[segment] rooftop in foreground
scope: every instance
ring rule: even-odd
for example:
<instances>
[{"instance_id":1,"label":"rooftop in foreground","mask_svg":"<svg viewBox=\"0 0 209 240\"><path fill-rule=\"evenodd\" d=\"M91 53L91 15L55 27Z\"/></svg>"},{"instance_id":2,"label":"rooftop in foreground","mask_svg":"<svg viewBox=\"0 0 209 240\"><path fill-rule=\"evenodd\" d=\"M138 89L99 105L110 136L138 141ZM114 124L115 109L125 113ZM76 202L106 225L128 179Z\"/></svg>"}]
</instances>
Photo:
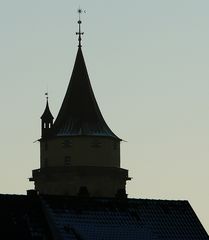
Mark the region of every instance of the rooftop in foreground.
<instances>
[{"instance_id":1,"label":"rooftop in foreground","mask_svg":"<svg viewBox=\"0 0 209 240\"><path fill-rule=\"evenodd\" d=\"M76 197L40 195L30 194L32 195L0 195L1 227L2 234L6 234L7 239L24 239L81 239L85 240L96 239L126 239L159 240L157 239L174 240L209 239L207 234L190 205L188 201L138 199L96 198L86 198Z\"/></svg>"}]
</instances>

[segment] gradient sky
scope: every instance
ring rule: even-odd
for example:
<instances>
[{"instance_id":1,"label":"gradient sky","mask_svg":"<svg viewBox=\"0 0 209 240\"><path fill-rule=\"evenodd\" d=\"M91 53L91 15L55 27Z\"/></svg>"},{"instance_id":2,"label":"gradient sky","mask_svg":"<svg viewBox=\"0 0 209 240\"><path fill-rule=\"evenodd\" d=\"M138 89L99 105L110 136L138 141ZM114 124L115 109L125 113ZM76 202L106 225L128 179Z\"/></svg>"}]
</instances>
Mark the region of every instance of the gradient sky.
<instances>
[{"instance_id":1,"label":"gradient sky","mask_svg":"<svg viewBox=\"0 0 209 240\"><path fill-rule=\"evenodd\" d=\"M83 24L83 51L91 81L98 103L105 119L113 132L126 141L122 143L122 167L129 169L132 180L127 187L128 197L141 198L172 199L188 199L205 228L209 233L209 76L209 0L132 0L128 1L110 0L58 0L0 0L0 106L1 112L0 137L0 193L25 194L27 189L33 188L33 184L28 181L32 169L39 168L39 143L32 143L40 137L40 117L45 107L44 93L48 90L51 112L56 116L64 96L72 70L77 50L77 10L80 5L87 13L82 15Z\"/></svg>"}]
</instances>

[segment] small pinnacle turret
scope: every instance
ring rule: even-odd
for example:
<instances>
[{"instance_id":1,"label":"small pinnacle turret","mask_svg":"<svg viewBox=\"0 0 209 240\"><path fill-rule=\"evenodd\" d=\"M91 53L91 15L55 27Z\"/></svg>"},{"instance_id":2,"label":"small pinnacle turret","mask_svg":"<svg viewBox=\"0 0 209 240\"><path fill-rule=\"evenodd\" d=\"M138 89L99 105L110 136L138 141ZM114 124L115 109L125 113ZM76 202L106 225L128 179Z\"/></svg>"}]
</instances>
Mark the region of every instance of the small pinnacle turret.
<instances>
[{"instance_id":1,"label":"small pinnacle turret","mask_svg":"<svg viewBox=\"0 0 209 240\"><path fill-rule=\"evenodd\" d=\"M52 115L49 107L48 98L48 93L44 94L46 95L46 106L44 112L41 117L42 125L42 138L48 137L50 131L53 125L53 119L54 119L53 115Z\"/></svg>"}]
</instances>

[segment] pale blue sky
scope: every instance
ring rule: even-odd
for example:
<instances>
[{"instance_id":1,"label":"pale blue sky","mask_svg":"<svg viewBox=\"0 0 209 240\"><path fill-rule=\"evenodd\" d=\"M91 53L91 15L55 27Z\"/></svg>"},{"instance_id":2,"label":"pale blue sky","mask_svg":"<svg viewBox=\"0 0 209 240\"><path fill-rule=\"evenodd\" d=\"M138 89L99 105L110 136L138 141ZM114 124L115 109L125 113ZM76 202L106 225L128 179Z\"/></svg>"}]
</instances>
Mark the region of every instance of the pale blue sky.
<instances>
[{"instance_id":1,"label":"pale blue sky","mask_svg":"<svg viewBox=\"0 0 209 240\"><path fill-rule=\"evenodd\" d=\"M10 193L25 194L26 190L34 186L26 180L31 176L31 170L39 167L39 144L32 142L40 137L40 118L45 106L44 93L48 86L50 98L50 107L55 117L65 93L74 62L77 49L77 15L76 11L79 5L88 12L82 16L83 24L83 51L94 91L101 110L105 119L113 131L120 137L127 141L122 143L122 167L129 169L132 180L126 188L130 198L188 199L205 228L209 231L209 103L209 0L132 0L128 1L110 0L97 1L55 0L0 0L0 107L1 111L0 140L0 172L1 178L0 193Z\"/></svg>"}]
</instances>

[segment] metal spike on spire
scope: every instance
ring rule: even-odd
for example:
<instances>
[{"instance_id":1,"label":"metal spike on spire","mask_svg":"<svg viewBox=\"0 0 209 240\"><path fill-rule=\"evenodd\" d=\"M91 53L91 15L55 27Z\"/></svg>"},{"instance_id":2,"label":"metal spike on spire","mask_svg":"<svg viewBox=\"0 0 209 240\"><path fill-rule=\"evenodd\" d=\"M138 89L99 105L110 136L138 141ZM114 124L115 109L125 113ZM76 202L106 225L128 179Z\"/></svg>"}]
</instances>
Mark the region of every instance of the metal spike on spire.
<instances>
[{"instance_id":1,"label":"metal spike on spire","mask_svg":"<svg viewBox=\"0 0 209 240\"><path fill-rule=\"evenodd\" d=\"M77 23L79 24L79 31L75 33L77 34L75 35L78 35L78 39L79 43L78 47L82 47L81 42L82 38L81 37L82 34L83 36L84 32L81 32L81 25L82 21L81 20L81 16L82 12L83 12L81 8L78 9L79 19Z\"/></svg>"}]
</instances>

